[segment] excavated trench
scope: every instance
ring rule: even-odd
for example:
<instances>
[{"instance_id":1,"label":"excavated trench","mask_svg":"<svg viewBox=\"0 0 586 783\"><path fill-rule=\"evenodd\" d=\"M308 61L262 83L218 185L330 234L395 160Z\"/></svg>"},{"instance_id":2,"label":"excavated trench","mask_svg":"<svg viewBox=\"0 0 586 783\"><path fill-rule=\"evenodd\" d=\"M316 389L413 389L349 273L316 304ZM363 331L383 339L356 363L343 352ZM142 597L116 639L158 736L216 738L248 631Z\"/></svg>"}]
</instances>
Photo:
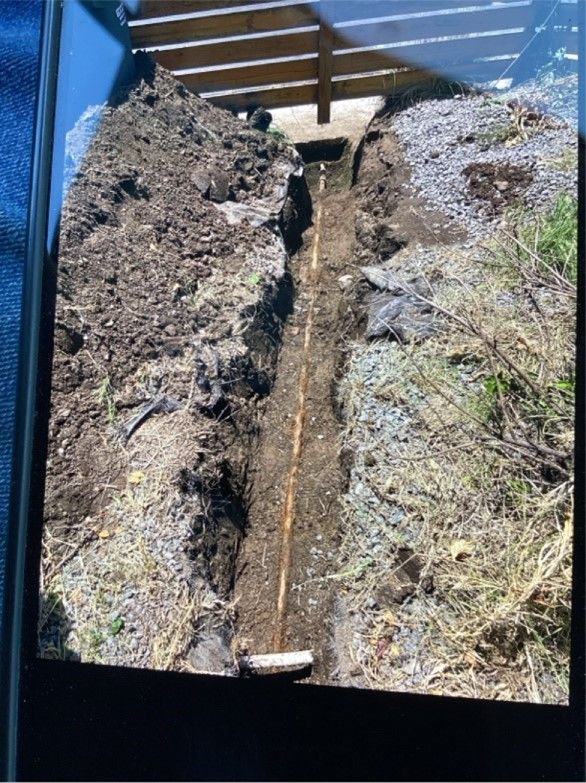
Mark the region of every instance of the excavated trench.
<instances>
[{"instance_id":1,"label":"excavated trench","mask_svg":"<svg viewBox=\"0 0 586 783\"><path fill-rule=\"evenodd\" d=\"M339 666L335 651L334 602L341 517L340 498L346 490L351 459L339 452L344 419L338 409L337 388L349 340L364 332L362 304L368 289L356 269L365 260L383 260L417 234L410 198L399 193L409 175L396 139L372 123L358 147L341 138L297 146L306 163L303 177L295 151L251 130L179 87L170 75L146 61L129 98L106 117L68 200L62 224L45 523L44 591L39 624L40 654L115 664L234 673L234 652L246 650L254 654L313 649L313 679L325 683ZM136 247L144 248L144 258L137 264ZM231 173L231 179L219 168L221 159Z\"/></svg>"},{"instance_id":2,"label":"excavated trench","mask_svg":"<svg viewBox=\"0 0 586 783\"><path fill-rule=\"evenodd\" d=\"M313 651L312 682L368 687L423 688L417 669L426 653L429 677L436 677L435 655L420 651L441 587L434 557L435 535L417 538L419 488L390 464L398 453L410 465L417 447L442 438L422 414L414 426L408 415L426 410L427 393L405 375L398 345L433 338L433 307L420 292L447 279L443 249L470 236L459 212L475 215L472 201L491 202L477 214L499 211L508 199L530 185L530 176L477 159L461 171L469 180L457 213L444 214L417 181L418 167L401 123L390 104L373 118L357 146L343 137L292 146L254 129L182 88L170 73L137 56L137 81L120 105L108 109L64 206L60 235L39 626L39 655L127 666L235 675L256 669L249 656ZM447 108L432 106L431 121L475 108L455 99ZM458 155L429 150L429 171Z\"/></svg>"},{"instance_id":3,"label":"excavated trench","mask_svg":"<svg viewBox=\"0 0 586 783\"><path fill-rule=\"evenodd\" d=\"M313 204L313 226L305 233L303 247L290 263L294 306L284 325L275 382L262 415L258 443L248 474L246 534L238 556L234 592L237 610L237 636L239 648L254 654L312 649L316 658L312 679L325 682L332 667L330 644L332 611L331 580L338 544L339 499L347 478L339 457L340 420L336 413L336 377L343 355L345 337L352 321L345 308L344 279L353 269L354 221L354 195L350 187L353 152L345 138L303 145L300 152L304 158Z\"/></svg>"},{"instance_id":4,"label":"excavated trench","mask_svg":"<svg viewBox=\"0 0 586 783\"><path fill-rule=\"evenodd\" d=\"M275 381L262 412L256 449L248 469L246 498L247 526L237 557L234 584L237 649L252 654L313 650L312 682L352 684L352 668L344 658L346 645L340 638L350 632L340 617L338 550L343 537L341 500L347 488L354 457L342 447L342 433L346 424L337 389L343 375L351 339L368 339L369 309L373 304L373 292L358 270L362 259L384 261L413 241L428 245L436 242L427 224L431 213L419 198L403 190L411 175L396 137L378 129L375 120L356 146L343 139L306 143L297 147L304 158L306 176L313 202L313 225L305 232L303 246L291 262L293 306L283 328ZM454 230L443 223L445 239L454 239ZM419 575L403 575L410 585Z\"/></svg>"}]
</instances>

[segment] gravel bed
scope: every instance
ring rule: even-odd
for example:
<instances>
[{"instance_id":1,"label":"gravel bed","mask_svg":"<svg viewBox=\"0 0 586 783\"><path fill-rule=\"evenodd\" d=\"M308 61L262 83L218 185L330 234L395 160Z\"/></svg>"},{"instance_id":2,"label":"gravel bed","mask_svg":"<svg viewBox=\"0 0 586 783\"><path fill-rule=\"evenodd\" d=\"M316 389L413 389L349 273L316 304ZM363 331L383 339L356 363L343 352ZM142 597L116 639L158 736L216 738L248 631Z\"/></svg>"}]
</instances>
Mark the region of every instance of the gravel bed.
<instances>
[{"instance_id":1,"label":"gravel bed","mask_svg":"<svg viewBox=\"0 0 586 783\"><path fill-rule=\"evenodd\" d=\"M440 517L430 528L419 511L421 504L434 503L432 478L428 497L424 463L419 460L432 449L440 453L452 426L450 415L411 378L402 348L392 341L367 341L363 335L349 344L347 364L338 388L338 401L347 428L342 440L350 466L347 490L341 499L343 539L340 550L341 573L349 575L338 601L335 631L340 670L351 684L406 690L471 695L486 694L499 699L510 688L509 698L527 698L513 671L477 670L478 679L443 680L445 663L438 651L443 643L436 618L450 625L454 618L431 553L448 529ZM373 184L366 180L364 210L357 221L356 263L375 264L405 277L422 275L432 281L436 296L452 289L451 262L465 252L467 285L477 285L475 246L494 231L509 206L523 205L530 210L549 209L561 192L577 193L576 79L524 84L499 96L475 95L425 101L375 121L368 163ZM442 212L469 236L453 246L445 233L441 246L418 246L419 236L404 234L408 245L381 258L380 247L368 245L375 229L387 219L391 240L411 225L397 206L399 195L420 197L434 212ZM403 599L398 592L389 605L379 588L399 572L401 551L411 551L426 558L436 587L427 592L422 585ZM392 172L401 166L383 144L389 128L397 136L410 168L411 180L395 190L395 200L381 205L375 188L382 197L380 168L371 164L377 157ZM515 143L506 143L497 130L513 127L506 103L513 98L540 106L551 120ZM467 395L484 387L475 364L452 360L449 367L451 381L457 382L452 392L457 401L465 405ZM473 187L466 169L494 172L488 196ZM499 291L495 303L504 322L516 304L513 292ZM429 348L415 346L414 355L423 373L434 371L435 363L426 364ZM438 339L432 348L438 356L459 345L456 336L451 343ZM357 672L350 666L345 667L344 648L359 665L364 680L353 680ZM494 199L494 190L506 180L502 202ZM474 518L477 533L486 522L479 511ZM466 536L456 525L449 535ZM445 432L435 429L434 412ZM449 471L451 456L441 466Z\"/></svg>"},{"instance_id":2,"label":"gravel bed","mask_svg":"<svg viewBox=\"0 0 586 783\"><path fill-rule=\"evenodd\" d=\"M570 86L564 80L565 95L562 117L554 117L557 127L541 129L526 140L510 146L499 140L487 143L485 136L493 128L507 124L510 120L505 104L512 98L520 98L549 106L545 98L556 93L556 82L548 85L524 85L496 97L485 95L458 96L441 100L431 100L411 106L394 117L392 126L404 147L406 157L412 168L412 180L408 188L422 195L435 207L467 228L472 238L488 232L500 216L488 214L485 203L470 196L465 170L470 164L488 163L518 166L531 171L532 181L522 198L528 208L544 209L551 205L560 191L577 192L577 171L575 167L556 164L557 160L577 149L577 134L571 115ZM574 91L574 106L578 97Z\"/></svg>"},{"instance_id":3,"label":"gravel bed","mask_svg":"<svg viewBox=\"0 0 586 783\"><path fill-rule=\"evenodd\" d=\"M405 515L401 507L383 498L372 488L385 483L380 468L385 465L385 453L396 453L406 439L406 433L412 418L412 409L417 406L416 391L412 401L411 409L401 408L381 398L381 391L396 374L398 345L379 341L369 344L353 343L351 357L346 374L340 386L339 397L347 407L347 415L352 408L352 423L351 446L355 449L348 490L343 500L344 505L353 509L354 531L364 552L385 561L398 543L406 545L414 543L415 533L412 529L403 529L400 523Z\"/></svg>"}]
</instances>

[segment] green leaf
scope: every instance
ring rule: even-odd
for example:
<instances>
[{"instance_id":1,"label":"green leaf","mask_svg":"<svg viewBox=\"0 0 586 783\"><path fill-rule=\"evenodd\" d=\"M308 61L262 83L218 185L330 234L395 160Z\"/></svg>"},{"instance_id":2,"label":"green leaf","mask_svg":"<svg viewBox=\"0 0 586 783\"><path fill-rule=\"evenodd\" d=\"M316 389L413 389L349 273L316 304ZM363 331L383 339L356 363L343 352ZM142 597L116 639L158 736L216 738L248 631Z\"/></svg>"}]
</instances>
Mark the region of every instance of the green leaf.
<instances>
[{"instance_id":1,"label":"green leaf","mask_svg":"<svg viewBox=\"0 0 586 783\"><path fill-rule=\"evenodd\" d=\"M111 636L116 636L121 632L125 625L124 619L118 615L111 623L109 630Z\"/></svg>"},{"instance_id":2,"label":"green leaf","mask_svg":"<svg viewBox=\"0 0 586 783\"><path fill-rule=\"evenodd\" d=\"M485 380L485 388L487 393L492 397L496 396L498 392L505 393L510 390L510 381L499 374L498 376L492 375L488 376Z\"/></svg>"},{"instance_id":3,"label":"green leaf","mask_svg":"<svg viewBox=\"0 0 586 783\"><path fill-rule=\"evenodd\" d=\"M562 391L568 392L572 394L574 393L575 389L574 383L573 379L560 379L554 382L554 387Z\"/></svg>"}]
</instances>

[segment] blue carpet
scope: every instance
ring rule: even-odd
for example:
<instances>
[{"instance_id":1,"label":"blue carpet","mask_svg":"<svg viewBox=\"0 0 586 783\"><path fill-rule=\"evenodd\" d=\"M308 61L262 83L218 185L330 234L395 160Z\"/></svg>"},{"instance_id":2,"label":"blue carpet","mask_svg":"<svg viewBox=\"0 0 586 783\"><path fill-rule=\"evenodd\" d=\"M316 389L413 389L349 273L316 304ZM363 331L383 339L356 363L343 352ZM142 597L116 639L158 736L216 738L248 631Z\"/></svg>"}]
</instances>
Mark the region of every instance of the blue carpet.
<instances>
[{"instance_id":1,"label":"blue carpet","mask_svg":"<svg viewBox=\"0 0 586 783\"><path fill-rule=\"evenodd\" d=\"M0 607L2 603L5 569L5 551L10 485L18 352L21 311L21 296L24 262L34 120L42 9L42 0L13 0L12 2L0 1L0 60L2 67L0 78L0 148L2 152L2 166L0 180Z\"/></svg>"}]
</instances>

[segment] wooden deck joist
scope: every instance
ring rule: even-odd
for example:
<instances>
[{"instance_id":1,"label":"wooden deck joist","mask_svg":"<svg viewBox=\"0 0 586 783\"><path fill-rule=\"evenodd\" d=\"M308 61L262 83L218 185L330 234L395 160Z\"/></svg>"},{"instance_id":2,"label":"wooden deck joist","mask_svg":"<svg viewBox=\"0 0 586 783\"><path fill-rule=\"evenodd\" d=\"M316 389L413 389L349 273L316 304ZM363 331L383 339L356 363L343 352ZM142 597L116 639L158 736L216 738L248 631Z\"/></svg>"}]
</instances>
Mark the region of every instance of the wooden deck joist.
<instances>
[{"instance_id":1,"label":"wooden deck joist","mask_svg":"<svg viewBox=\"0 0 586 783\"><path fill-rule=\"evenodd\" d=\"M307 3L297 3L290 5L278 6L268 3L266 7L261 6L256 10L236 10L232 12L211 15L204 13L162 21L155 20L130 22L132 43L135 48L155 47L162 44L182 43L231 36L244 35L248 33L265 32L295 28L315 24L316 20L312 7Z\"/></svg>"},{"instance_id":2,"label":"wooden deck joist","mask_svg":"<svg viewBox=\"0 0 586 783\"><path fill-rule=\"evenodd\" d=\"M540 8L534 0L512 0L497 6L486 0L275 0L143 0L141 17L130 23L134 48L148 48L160 64L172 70L191 90L208 95L213 102L243 110L261 104L271 108L317 102L319 122L328 122L331 100L382 94L429 77L431 71L464 81L477 79L480 72L490 74L487 78L497 78L521 51L534 33ZM571 54L577 51L577 34L569 28L559 31ZM576 7L565 1L561 19L570 18ZM477 61L500 57L505 58L484 64Z\"/></svg>"},{"instance_id":3,"label":"wooden deck joist","mask_svg":"<svg viewBox=\"0 0 586 783\"><path fill-rule=\"evenodd\" d=\"M441 41L423 45L404 46L364 52L334 54L331 58L330 77L365 74L369 72L410 67L436 70L462 63L470 63L476 58L504 55L515 55L527 41L526 33L513 33L505 35L488 36L471 40ZM177 75L191 90L206 92L229 90L238 87L247 88L319 79L319 58L314 56L306 59L275 61L251 66L247 65L230 68L205 70Z\"/></svg>"},{"instance_id":4,"label":"wooden deck joist","mask_svg":"<svg viewBox=\"0 0 586 783\"><path fill-rule=\"evenodd\" d=\"M394 93L399 93L411 87L428 84L439 80L444 81L452 79L462 80L462 72L475 73L479 79L489 81L495 79L515 60L513 56L505 59L478 63L464 63L454 67L454 72L438 74L422 69L416 69L347 78L335 78L332 82L332 100L390 95ZM243 112L252 106L262 105L268 108L302 105L317 103L318 85L317 80L307 83L239 92L214 93L204 94L214 104Z\"/></svg>"},{"instance_id":5,"label":"wooden deck joist","mask_svg":"<svg viewBox=\"0 0 586 783\"><path fill-rule=\"evenodd\" d=\"M155 56L158 63L171 70L207 67L211 70L216 66L249 62L252 54L255 60L274 59L276 51L280 57L296 57L302 55L316 54L318 46L318 28L312 31L295 31L283 33L278 32L260 37L247 38L176 48L157 50Z\"/></svg>"}]
</instances>

